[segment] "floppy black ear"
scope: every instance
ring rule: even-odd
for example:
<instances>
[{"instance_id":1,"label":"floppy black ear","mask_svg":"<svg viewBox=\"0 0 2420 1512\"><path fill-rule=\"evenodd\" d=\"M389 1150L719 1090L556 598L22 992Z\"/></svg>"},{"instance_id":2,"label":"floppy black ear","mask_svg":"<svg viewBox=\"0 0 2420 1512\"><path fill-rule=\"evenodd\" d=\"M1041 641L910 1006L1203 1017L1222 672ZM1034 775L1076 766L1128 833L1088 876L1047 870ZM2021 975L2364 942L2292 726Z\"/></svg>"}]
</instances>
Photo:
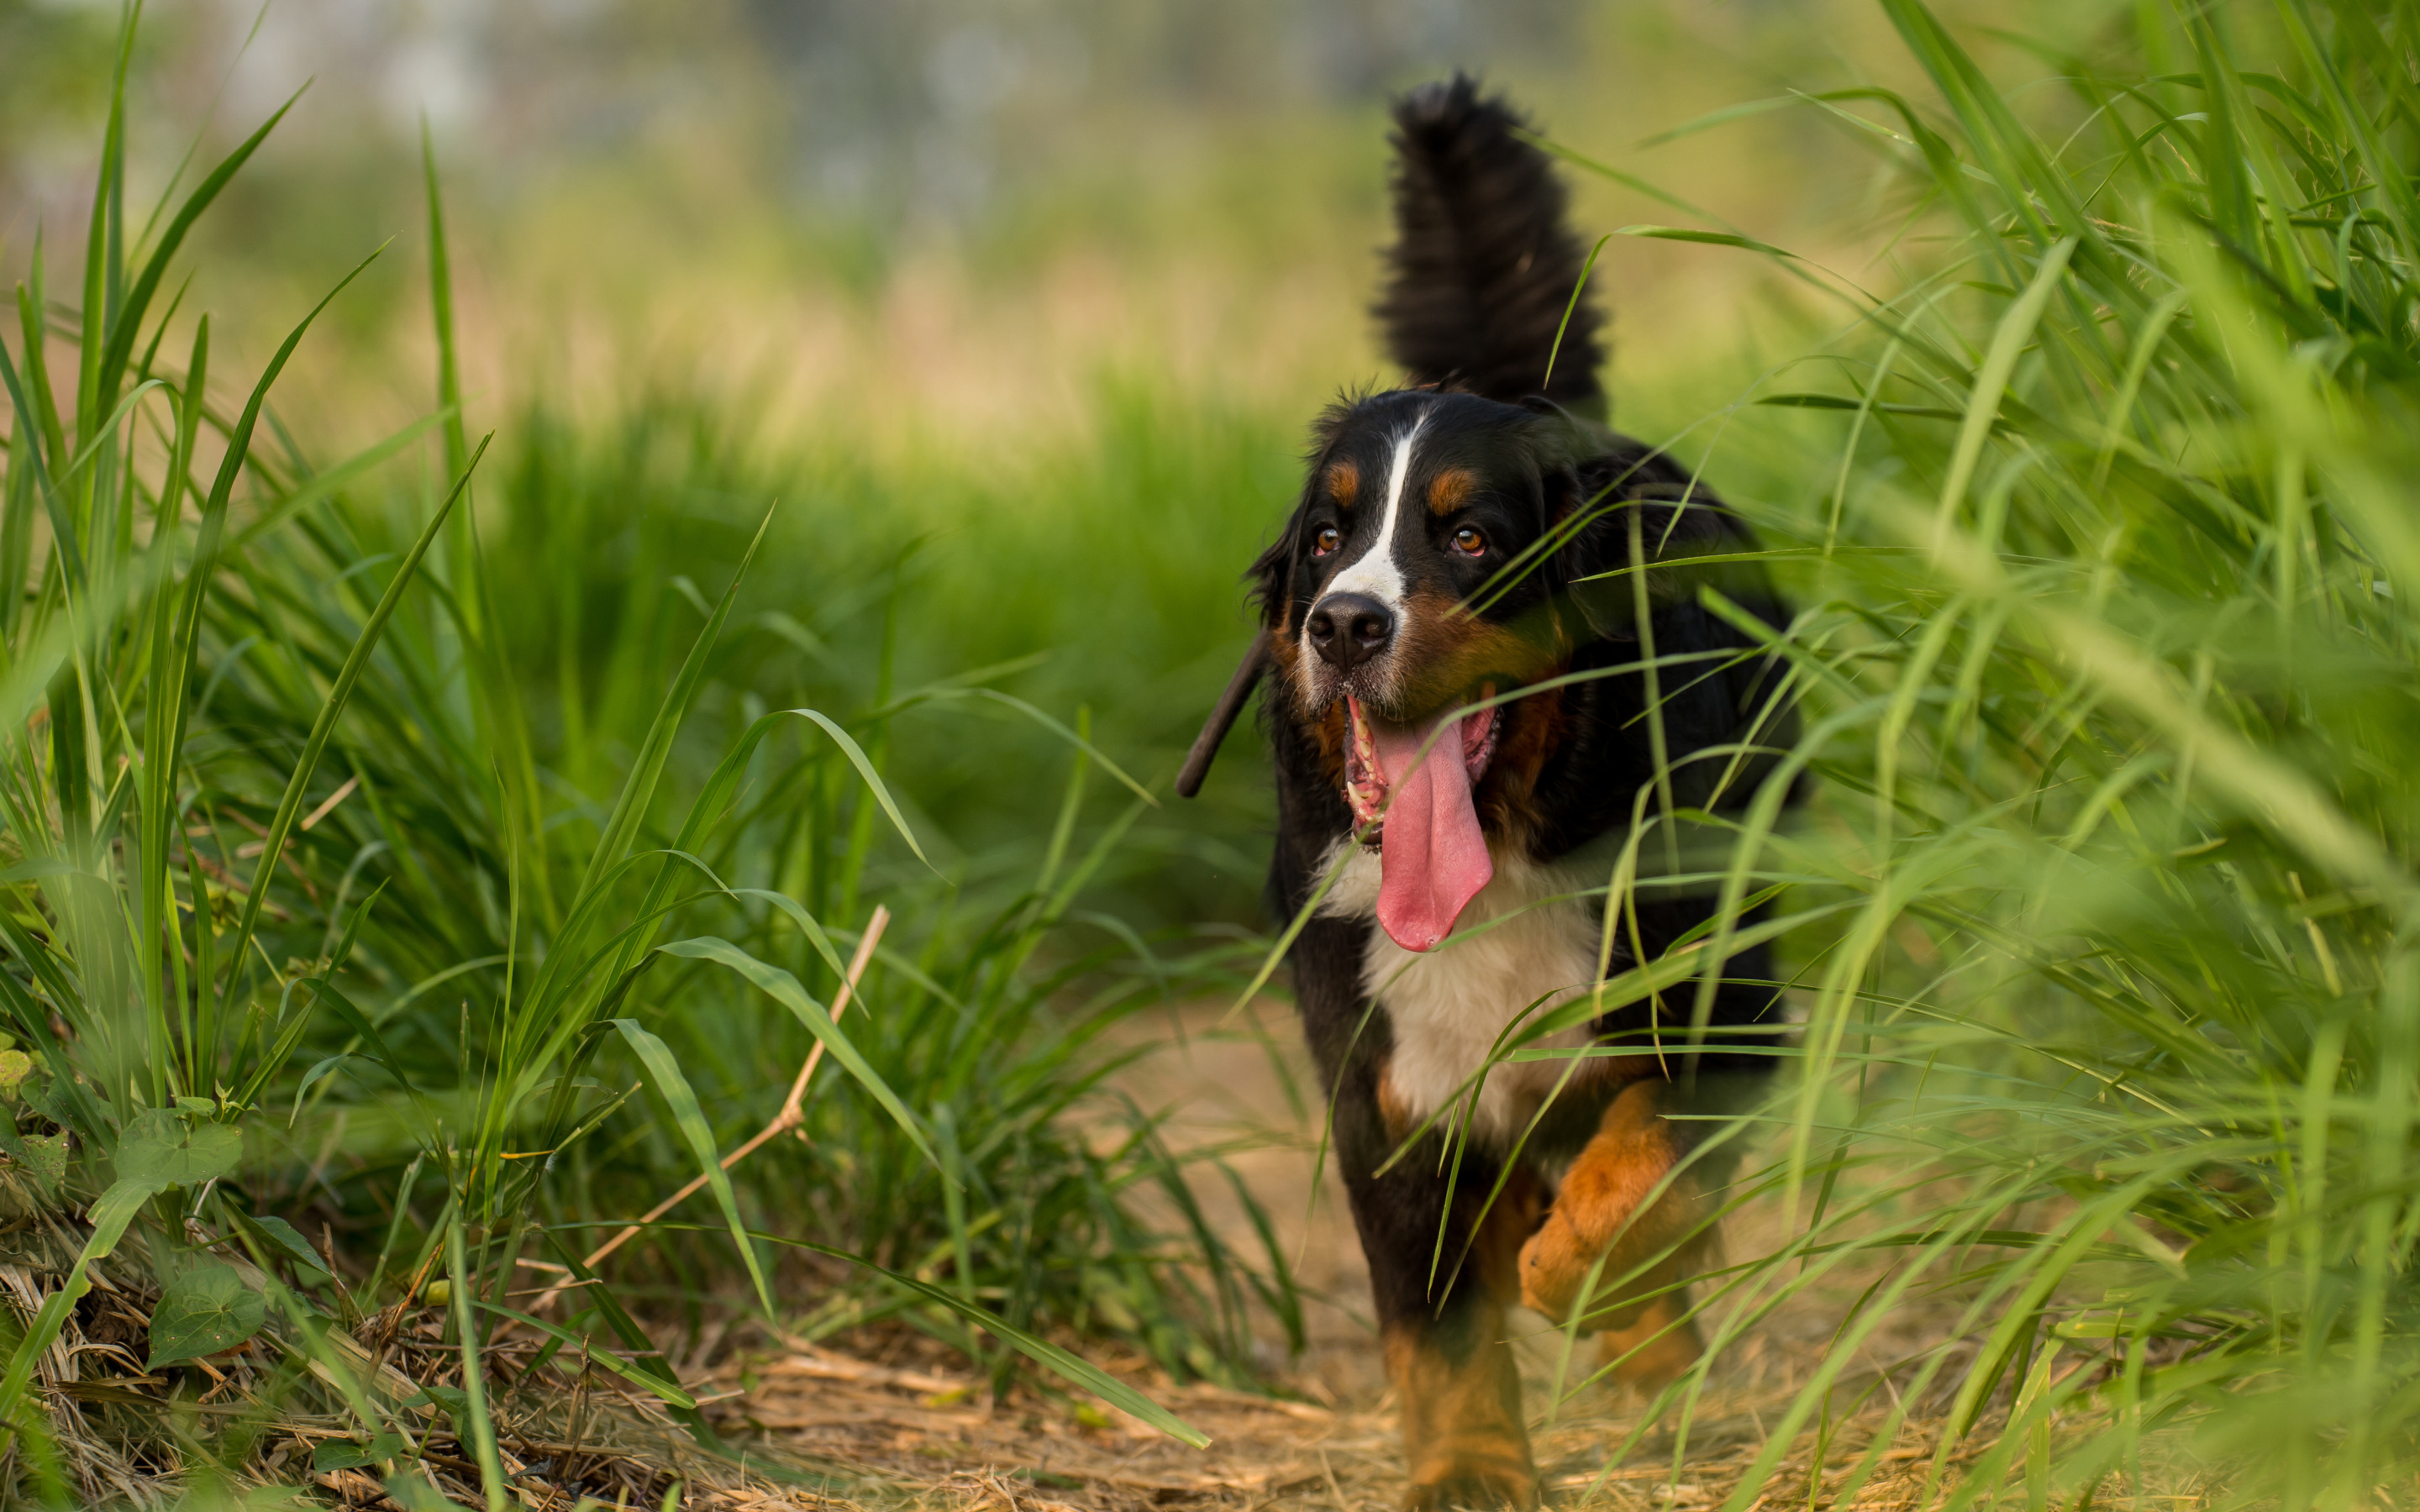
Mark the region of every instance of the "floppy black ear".
<instances>
[{"instance_id":1,"label":"floppy black ear","mask_svg":"<svg viewBox=\"0 0 2420 1512\"><path fill-rule=\"evenodd\" d=\"M1557 594L1596 640L1636 640L1636 600L1629 576L1611 576L1629 564L1629 547L1621 480L1600 475L1597 468L1568 466L1545 474L1548 528L1562 544L1549 557L1548 571Z\"/></svg>"},{"instance_id":2,"label":"floppy black ear","mask_svg":"<svg viewBox=\"0 0 2420 1512\"><path fill-rule=\"evenodd\" d=\"M1558 517L1563 543L1555 555L1554 569L1567 599L1600 638L1618 640L1637 640L1637 577L1644 572L1650 610L1660 618L1668 607L1695 601L1699 583L1735 577L1703 559L1737 552L1746 540L1740 523L1701 480L1663 454L1637 447L1582 461L1570 471L1569 502Z\"/></svg>"}]
</instances>

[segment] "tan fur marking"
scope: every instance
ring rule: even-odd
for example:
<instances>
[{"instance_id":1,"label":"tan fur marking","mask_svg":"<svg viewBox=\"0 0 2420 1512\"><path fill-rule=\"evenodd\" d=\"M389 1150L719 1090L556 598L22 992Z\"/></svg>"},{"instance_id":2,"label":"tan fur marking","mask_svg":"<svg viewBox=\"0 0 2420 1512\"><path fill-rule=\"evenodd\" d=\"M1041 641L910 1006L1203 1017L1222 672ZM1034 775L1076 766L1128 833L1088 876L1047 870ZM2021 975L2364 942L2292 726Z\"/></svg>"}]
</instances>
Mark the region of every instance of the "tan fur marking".
<instances>
[{"instance_id":1,"label":"tan fur marking","mask_svg":"<svg viewBox=\"0 0 2420 1512\"><path fill-rule=\"evenodd\" d=\"M1427 507L1432 514L1441 516L1460 507L1468 498L1477 485L1475 474L1467 469L1455 468L1441 471L1432 480L1427 492Z\"/></svg>"},{"instance_id":2,"label":"tan fur marking","mask_svg":"<svg viewBox=\"0 0 2420 1512\"><path fill-rule=\"evenodd\" d=\"M1357 464L1350 460L1339 460L1327 470L1325 479L1327 492L1334 502L1341 507L1349 509L1357 502L1360 483L1360 474Z\"/></svg>"},{"instance_id":3,"label":"tan fur marking","mask_svg":"<svg viewBox=\"0 0 2420 1512\"><path fill-rule=\"evenodd\" d=\"M1419 1330L1390 1326L1383 1344L1389 1377L1401 1402L1412 1482L1404 1505L1410 1508L1488 1506L1538 1507L1540 1491L1522 1413L1518 1368L1507 1338L1506 1311L1518 1294L1518 1250L1540 1218L1540 1188L1531 1174L1516 1170L1479 1220L1466 1261L1481 1283L1470 1304L1479 1315L1468 1322L1475 1343L1467 1357L1454 1362Z\"/></svg>"},{"instance_id":4,"label":"tan fur marking","mask_svg":"<svg viewBox=\"0 0 2420 1512\"><path fill-rule=\"evenodd\" d=\"M1693 1269L1704 1237L1681 1242L1704 1223L1708 1202L1693 1178L1684 1175L1640 1211L1682 1154L1671 1126L1658 1114L1665 1083L1642 1080L1624 1088L1606 1110L1597 1132L1568 1171L1544 1225L1523 1248L1520 1264L1523 1299L1530 1307L1559 1321L1584 1305L1584 1331L1635 1328L1653 1303L1649 1295L1675 1282ZM1598 1294L1584 1300L1581 1293L1600 1255L1606 1257ZM1623 1278L1658 1255L1647 1273L1625 1282Z\"/></svg>"},{"instance_id":5,"label":"tan fur marking","mask_svg":"<svg viewBox=\"0 0 2420 1512\"><path fill-rule=\"evenodd\" d=\"M1503 689L1538 680L1558 661L1562 651L1549 626L1543 624L1513 625L1467 613L1450 597L1429 590L1413 593L1402 612L1394 653L1402 667L1399 700L1404 710L1426 713L1457 701L1483 681L1494 681Z\"/></svg>"},{"instance_id":6,"label":"tan fur marking","mask_svg":"<svg viewBox=\"0 0 2420 1512\"><path fill-rule=\"evenodd\" d=\"M1349 709L1340 698L1313 717L1307 717L1299 721L1318 749L1321 768L1331 785L1341 790L1345 780L1346 754L1351 740Z\"/></svg>"},{"instance_id":7,"label":"tan fur marking","mask_svg":"<svg viewBox=\"0 0 2420 1512\"><path fill-rule=\"evenodd\" d=\"M1474 1506L1538 1507L1539 1485L1521 1412L1518 1370L1504 1334L1503 1307L1491 1298L1479 1304L1484 1316L1475 1320L1482 1340L1460 1363L1451 1360L1422 1334L1398 1326L1388 1329L1383 1345L1388 1374L1402 1406L1402 1422L1412 1484L1404 1504L1414 1509Z\"/></svg>"},{"instance_id":8,"label":"tan fur marking","mask_svg":"<svg viewBox=\"0 0 2420 1512\"><path fill-rule=\"evenodd\" d=\"M1400 1142L1412 1126L1413 1120L1408 1107L1393 1085L1390 1061L1381 1061L1375 1072L1375 1103L1389 1140Z\"/></svg>"}]
</instances>

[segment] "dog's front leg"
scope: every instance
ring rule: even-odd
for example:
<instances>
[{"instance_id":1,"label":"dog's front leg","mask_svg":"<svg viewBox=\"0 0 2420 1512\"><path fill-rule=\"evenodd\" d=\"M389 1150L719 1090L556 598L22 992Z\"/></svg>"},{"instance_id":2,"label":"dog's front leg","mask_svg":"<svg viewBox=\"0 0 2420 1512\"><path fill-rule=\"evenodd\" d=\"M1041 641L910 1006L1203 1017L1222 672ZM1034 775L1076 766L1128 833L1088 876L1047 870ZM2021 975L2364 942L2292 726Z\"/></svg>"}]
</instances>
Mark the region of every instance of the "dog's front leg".
<instances>
[{"instance_id":1,"label":"dog's front leg","mask_svg":"<svg viewBox=\"0 0 2420 1512\"><path fill-rule=\"evenodd\" d=\"M1685 1170L1667 1183L1686 1149L1677 1127L1662 1115L1674 1090L1659 1078L1630 1084L1606 1106L1597 1131L1566 1173L1544 1222L1524 1245L1519 1257L1520 1295L1529 1306L1559 1323L1580 1310L1582 1331L1607 1333L1608 1357L1624 1359L1616 1374L1641 1386L1661 1385L1696 1361L1701 1350L1680 1287L1706 1237L1709 1205L1697 1174ZM1595 1295L1582 1298L1592 1270L1597 1276Z\"/></svg>"},{"instance_id":2,"label":"dog's front leg","mask_svg":"<svg viewBox=\"0 0 2420 1512\"><path fill-rule=\"evenodd\" d=\"M1466 1150L1458 1174L1431 1134L1381 1175L1374 1174L1396 1149L1382 1110L1384 1061L1357 1068L1339 1089L1336 1113L1337 1151L1371 1273L1388 1375L1400 1404L1412 1486L1404 1504L1411 1508L1538 1506L1539 1484L1524 1423L1517 1366L1507 1337L1506 1308L1516 1298L1515 1254L1535 1212L1528 1183L1516 1180L1481 1213L1497 1174L1493 1163Z\"/></svg>"}]
</instances>

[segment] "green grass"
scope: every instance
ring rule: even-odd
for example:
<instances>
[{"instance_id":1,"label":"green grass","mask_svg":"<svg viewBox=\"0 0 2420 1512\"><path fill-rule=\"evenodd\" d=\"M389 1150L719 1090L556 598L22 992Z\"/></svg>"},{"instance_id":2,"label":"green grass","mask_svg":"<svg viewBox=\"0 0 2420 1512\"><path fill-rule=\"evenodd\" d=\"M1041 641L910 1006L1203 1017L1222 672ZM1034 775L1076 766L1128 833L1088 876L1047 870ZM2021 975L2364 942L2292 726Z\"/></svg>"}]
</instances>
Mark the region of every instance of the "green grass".
<instances>
[{"instance_id":1,"label":"green grass","mask_svg":"<svg viewBox=\"0 0 2420 1512\"><path fill-rule=\"evenodd\" d=\"M1094 386L1087 432L1007 454L954 450L943 434L900 461L869 457L837 436L768 442L749 408L653 390L604 422L574 422L540 406L515 418L486 497L500 555L535 564L560 589L502 604L535 734L550 769L584 793L609 781L643 688L664 680L699 615L694 586L726 579L770 500L777 500L764 549L772 569L751 578L688 738L702 756L733 739L754 706L876 707L907 688L935 692L902 707L888 747L898 795L939 866L961 886L1014 894L1031 877L1049 831L1036 821L1064 778L1066 740L1018 710L954 686L970 679L1048 711L1063 724L1089 707L1098 741L1138 780L1165 787L1248 638L1240 573L1293 486L1298 419L1187 403L1148 378L1100 378ZM1266 810L1265 779L1241 759L1227 765L1203 803L1149 809L1106 867L1124 918L1140 928L1257 920L1262 864L1249 837ZM911 885L932 874L899 844L884 842L868 855L879 887ZM810 851L789 881L811 904L832 886ZM1105 807L1078 819L1085 835L1112 821ZM1135 499L1167 499L1166 509L1136 510Z\"/></svg>"},{"instance_id":2,"label":"green grass","mask_svg":"<svg viewBox=\"0 0 2420 1512\"><path fill-rule=\"evenodd\" d=\"M459 1355L457 1451L503 1496L480 1359L537 1263L575 1267L595 1240L700 1170L711 1188L567 1302L553 1327L612 1338L628 1374L713 1440L632 1316L703 1327L705 1307L751 1306L775 1330L811 1334L893 1318L967 1349L1004 1385L1029 1364L1186 1436L1182 1423L1041 1336L1120 1336L1175 1374L1242 1379L1265 1310L1300 1329L1280 1257L1235 1255L1190 1206L1184 1157L1103 1084L1121 1063L1101 1037L1171 993L1223 980L1232 941L1147 938L1082 904L1135 819L1156 802L1068 717L991 687L1001 673L896 656L908 539L791 572L775 607L739 607L775 513L748 479L709 477L694 449L658 479L673 502L727 483L711 512L630 501L655 444L634 430L609 496L551 449L542 419L504 476L463 430L436 171L428 182L440 409L353 459L315 469L265 404L312 320L300 323L233 415L213 402L209 322L187 325L163 285L182 237L276 121L147 223L123 203L124 72L130 13L78 300L53 299L39 253L5 376L13 414L0 490L0 566L27 587L0 605L8 738L0 765L8 1117L0 1139L17 1211L85 1210L82 1257L37 1317L8 1323L0 1408L11 1496L98 1494L36 1371L100 1266L155 1301L150 1341L171 1397L195 1390L188 1360L267 1328L276 1347L246 1374L249 1426L180 1447L186 1470L245 1453L270 1414L349 1411L368 1432L409 1419L336 1340L444 1280ZM904 810L885 774L932 729L992 731L982 711L1042 731L1056 749L1016 863L973 861ZM714 1158L767 1121L814 1041L833 1052L800 1142L780 1140L726 1179ZM877 897L898 915L845 1025L823 1008ZM442 459L423 491L381 486L380 464L416 447ZM1180 1215L1173 1230L1140 1215L1144 1190Z\"/></svg>"},{"instance_id":3,"label":"green grass","mask_svg":"<svg viewBox=\"0 0 2420 1512\"><path fill-rule=\"evenodd\" d=\"M521 1256L562 1262L765 1124L814 1035L856 1052L822 1076L803 1143L777 1140L614 1262L586 1320L645 1366L636 1320L680 1330L736 1302L797 1333L895 1318L1016 1370L1019 1334L1120 1338L1175 1371L1238 1380L1295 1306L1277 1256L1232 1254L1188 1207L1186 1162L1107 1090L1120 1028L1167 995L1236 992L1262 963L1249 939L1264 782L1238 742L1202 808L1152 807L1126 784L1163 785L1243 638L1236 574L1291 496L1298 414L1248 393L1209 402L1156 371L1096 379L1082 433L994 454L776 436L756 406L641 386L607 419L533 400L471 467L441 293L437 413L364 457L331 465L238 402L263 376L200 382L206 346L163 280L112 147L76 287L26 290L11 363L0 561L28 590L0 605L1 997L30 1070L14 1089L9 1201L129 1224L128 1274L209 1274L183 1219L246 1247L294 1350L447 1272L474 1351ZM1913 0L1882 0L1904 52L1854 66L1926 87L1776 95L1681 139L1796 112L1810 141L1869 157L1875 186L1838 269L1758 250L1773 233L1668 203L1690 255L1769 263L1765 377L1702 415L1684 399L1742 358L1700 356L1626 410L1759 520L1799 611L1785 638L1808 804L1676 817L1732 913L1773 893L1801 1030L1780 1097L1730 1136L1750 1153L1733 1204L1783 1210L1790 1238L1700 1284L1701 1325L1719 1342L1841 1286L1859 1296L1769 1452L1864 1401L1950 1430L1979 1459L1945 1498L2069 1506L2198 1489L2244 1504L2350 1507L2420 1469L2420 1318L2412 1290L2420 960L2413 955L2414 420L2420 407L2419 20L2407 8L2147 6L2069 16L2052 40L1952 35ZM70 1495L26 1377L46 1317L0 1384L26 1486ZM899 916L860 1005L836 1028L817 1013L876 901ZM1873 1381L1865 1346L1900 1306L1950 1315L1947 1336ZM1715 949L1617 981L1686 1015ZM314 1282L267 1218L334 1231L339 1284ZM1705 1376L1674 1391L1677 1468Z\"/></svg>"},{"instance_id":4,"label":"green grass","mask_svg":"<svg viewBox=\"0 0 2420 1512\"><path fill-rule=\"evenodd\" d=\"M2143 7L2084 37L2028 41L2038 83L1995 83L1917 0L1883 0L1932 93L1847 90L1763 102L1839 126L1876 156L1891 243L1870 267L1835 271L1775 254L1775 269L1837 315L1838 333L1748 390L1705 468L1766 525L1799 609L1782 639L1807 730L1786 764L1816 783L1804 819L1775 824L1769 802L1707 824L1732 836L1727 903L1787 883L1801 1031L1789 1088L1736 1136L1756 1154L1734 1199L1781 1204L1796 1236L1700 1287L1701 1323L1725 1342L1799 1293L1854 1278L1864 1290L1760 1464L1857 1396L1981 1451L1966 1476L1937 1481L1945 1504L2059 1504L2194 1489L2259 1505L2356 1506L2420 1467L2420 1320L2412 1284L2420 957L2414 957L2414 510L2420 136L2412 11L2348 6ZM1948 1303L1952 1335L1872 1379L1860 1351L1897 1307ZM1892 1441L1885 1432L1833 1496L1847 1501ZM1751 1469L1726 1511L1740 1512L1766 1483Z\"/></svg>"}]
</instances>

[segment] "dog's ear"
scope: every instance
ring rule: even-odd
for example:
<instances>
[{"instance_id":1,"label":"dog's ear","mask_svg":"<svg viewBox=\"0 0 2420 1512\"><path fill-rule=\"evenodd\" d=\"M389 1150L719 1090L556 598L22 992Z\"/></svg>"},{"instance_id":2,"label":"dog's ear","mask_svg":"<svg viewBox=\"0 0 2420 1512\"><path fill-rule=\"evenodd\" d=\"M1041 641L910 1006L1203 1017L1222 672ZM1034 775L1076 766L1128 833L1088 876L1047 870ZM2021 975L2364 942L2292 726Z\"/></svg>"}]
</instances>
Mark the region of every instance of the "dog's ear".
<instances>
[{"instance_id":1,"label":"dog's ear","mask_svg":"<svg viewBox=\"0 0 2420 1512\"><path fill-rule=\"evenodd\" d=\"M1636 600L1631 581L1621 570L1630 563L1622 481L1593 467L1563 466L1544 473L1547 528L1560 543L1548 558L1546 571L1556 594L1597 640L1636 640Z\"/></svg>"},{"instance_id":2,"label":"dog's ear","mask_svg":"<svg viewBox=\"0 0 2420 1512\"><path fill-rule=\"evenodd\" d=\"M1552 558L1559 589L1599 637L1618 640L1637 640L1637 579L1644 573L1651 611L1660 615L1668 605L1695 599L1699 583L1730 577L1703 559L1737 549L1739 535L1729 511L1701 480L1662 454L1633 451L1588 459L1570 469L1554 528L1561 543Z\"/></svg>"}]
</instances>

